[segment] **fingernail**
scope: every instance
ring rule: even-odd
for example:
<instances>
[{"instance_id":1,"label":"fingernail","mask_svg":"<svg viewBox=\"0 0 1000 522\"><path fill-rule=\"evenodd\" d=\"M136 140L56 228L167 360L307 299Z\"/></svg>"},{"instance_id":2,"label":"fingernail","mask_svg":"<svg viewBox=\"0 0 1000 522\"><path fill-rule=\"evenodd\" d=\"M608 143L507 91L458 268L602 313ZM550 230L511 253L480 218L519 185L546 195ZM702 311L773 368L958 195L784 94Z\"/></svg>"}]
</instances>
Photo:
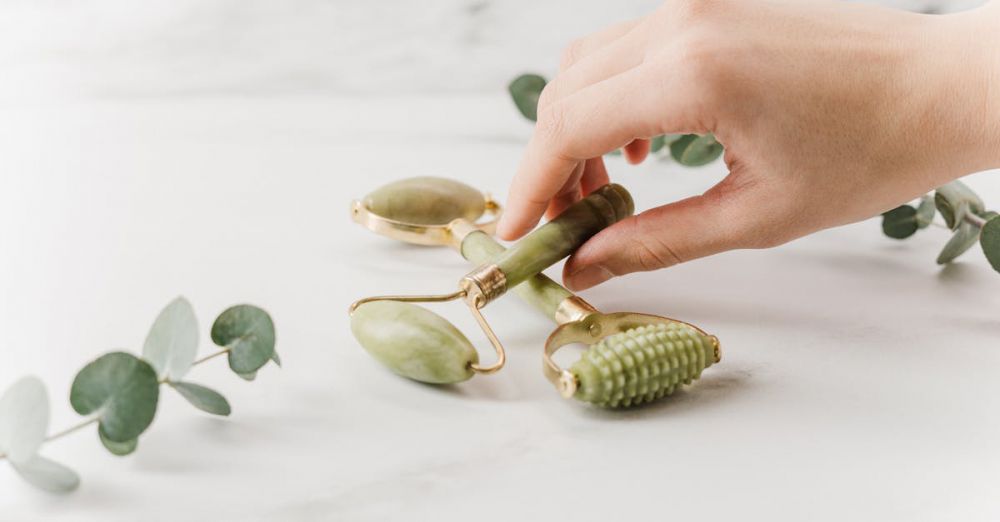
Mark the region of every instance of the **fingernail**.
<instances>
[{"instance_id":1,"label":"fingernail","mask_svg":"<svg viewBox=\"0 0 1000 522\"><path fill-rule=\"evenodd\" d=\"M601 265L591 265L569 274L566 282L569 287L574 290L583 290L595 286L612 278L615 275Z\"/></svg>"}]
</instances>

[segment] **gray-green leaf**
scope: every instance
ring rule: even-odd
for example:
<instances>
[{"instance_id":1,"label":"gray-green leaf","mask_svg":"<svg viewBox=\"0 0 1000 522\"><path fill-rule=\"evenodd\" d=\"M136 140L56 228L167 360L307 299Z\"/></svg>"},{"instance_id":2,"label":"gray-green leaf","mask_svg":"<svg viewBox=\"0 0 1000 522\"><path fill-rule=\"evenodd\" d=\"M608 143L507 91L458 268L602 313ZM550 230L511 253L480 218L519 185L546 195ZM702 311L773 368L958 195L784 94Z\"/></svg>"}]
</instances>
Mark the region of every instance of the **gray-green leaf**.
<instances>
[{"instance_id":1,"label":"gray-green leaf","mask_svg":"<svg viewBox=\"0 0 1000 522\"><path fill-rule=\"evenodd\" d=\"M545 78L536 74L524 74L514 79L509 85L508 89L515 104L522 115L526 118L532 121L537 121L537 107L540 95L547 82Z\"/></svg>"},{"instance_id":2,"label":"gray-green leaf","mask_svg":"<svg viewBox=\"0 0 1000 522\"><path fill-rule=\"evenodd\" d=\"M227 416L231 413L231 409L230 405L224 396L209 388L197 384L186 382L171 382L171 386L181 394L187 401L200 410L216 415Z\"/></svg>"},{"instance_id":3,"label":"gray-green leaf","mask_svg":"<svg viewBox=\"0 0 1000 522\"><path fill-rule=\"evenodd\" d=\"M24 462L11 462L14 469L29 483L41 489L55 493L67 493L76 489L79 484L79 477L74 471L60 464L35 454L31 459Z\"/></svg>"},{"instance_id":4,"label":"gray-green leaf","mask_svg":"<svg viewBox=\"0 0 1000 522\"><path fill-rule=\"evenodd\" d=\"M946 244L937 258L937 263L943 265L951 262L965 252L975 244L979 238L980 231L978 227L966 222L962 222L952 237Z\"/></svg>"},{"instance_id":5,"label":"gray-green leaf","mask_svg":"<svg viewBox=\"0 0 1000 522\"><path fill-rule=\"evenodd\" d=\"M49 403L45 386L38 378L30 376L20 379L7 389L0 400L0 453L4 453L11 462L27 462L35 456L46 436L49 420Z\"/></svg>"},{"instance_id":6,"label":"gray-green leaf","mask_svg":"<svg viewBox=\"0 0 1000 522\"><path fill-rule=\"evenodd\" d=\"M653 137L650 141L651 144L650 153L656 153L662 149L666 144L666 136L664 135Z\"/></svg>"},{"instance_id":7,"label":"gray-green leaf","mask_svg":"<svg viewBox=\"0 0 1000 522\"><path fill-rule=\"evenodd\" d=\"M934 195L936 208L941 214L949 228L956 230L968 211L978 214L984 212L984 205L979 196L963 183L956 180L937 188Z\"/></svg>"},{"instance_id":8,"label":"gray-green leaf","mask_svg":"<svg viewBox=\"0 0 1000 522\"><path fill-rule=\"evenodd\" d=\"M916 209L916 220L918 228L921 229L925 228L931 224L936 214L936 208L934 198L928 195L922 198Z\"/></svg>"},{"instance_id":9,"label":"gray-green leaf","mask_svg":"<svg viewBox=\"0 0 1000 522\"><path fill-rule=\"evenodd\" d=\"M909 205L903 205L883 213L882 230L886 236L896 239L904 239L913 235L918 229L917 218L917 210Z\"/></svg>"},{"instance_id":10,"label":"gray-green leaf","mask_svg":"<svg viewBox=\"0 0 1000 522\"><path fill-rule=\"evenodd\" d=\"M196 356L198 347L198 323L191 305L184 297L178 297L166 306L160 313L154 322L146 338L143 349L143 358L151 364L159 376L178 381L188 372Z\"/></svg>"},{"instance_id":11,"label":"gray-green leaf","mask_svg":"<svg viewBox=\"0 0 1000 522\"><path fill-rule=\"evenodd\" d=\"M137 438L151 423L156 413L159 391L159 383L155 370L146 362L126 352L113 352L100 357L83 368L77 375L71 387L70 402L75 411L82 415L98 414L101 429L108 439L115 442L126 442Z\"/></svg>"},{"instance_id":12,"label":"gray-green leaf","mask_svg":"<svg viewBox=\"0 0 1000 522\"><path fill-rule=\"evenodd\" d=\"M981 249L995 271L1000 272L1000 216L993 215L985 224L982 229L980 239Z\"/></svg>"},{"instance_id":13,"label":"gray-green leaf","mask_svg":"<svg viewBox=\"0 0 1000 522\"><path fill-rule=\"evenodd\" d=\"M670 144L671 156L680 164L693 167L705 165L717 159L724 151L724 147L715 138L712 134L708 134L701 136L691 134L683 136Z\"/></svg>"},{"instance_id":14,"label":"gray-green leaf","mask_svg":"<svg viewBox=\"0 0 1000 522\"><path fill-rule=\"evenodd\" d=\"M110 440L104 432L103 428L99 427L98 432L99 438L103 446L111 453L117 456L125 456L131 454L137 449L138 439L134 439L123 442L118 442Z\"/></svg>"},{"instance_id":15,"label":"gray-green leaf","mask_svg":"<svg viewBox=\"0 0 1000 522\"><path fill-rule=\"evenodd\" d=\"M275 335L273 323L266 311L251 305L236 305L226 310L218 317L213 325L211 334L213 342L229 349L228 358L230 367L236 374L248 374L256 371L272 359L275 347Z\"/></svg>"}]
</instances>

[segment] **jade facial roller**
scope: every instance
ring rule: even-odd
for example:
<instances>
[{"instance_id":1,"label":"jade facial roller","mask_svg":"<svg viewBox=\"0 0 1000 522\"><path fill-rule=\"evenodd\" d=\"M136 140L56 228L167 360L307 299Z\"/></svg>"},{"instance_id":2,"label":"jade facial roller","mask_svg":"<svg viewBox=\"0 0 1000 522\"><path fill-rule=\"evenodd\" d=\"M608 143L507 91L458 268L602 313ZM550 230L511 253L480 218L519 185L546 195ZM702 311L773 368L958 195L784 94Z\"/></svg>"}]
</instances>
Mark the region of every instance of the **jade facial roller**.
<instances>
[{"instance_id":1,"label":"jade facial roller","mask_svg":"<svg viewBox=\"0 0 1000 522\"><path fill-rule=\"evenodd\" d=\"M689 384L700 376L704 369L721 360L719 340L693 325L672 319L646 314L628 312L604 314L545 275L538 274L515 288L515 292L527 302L560 324L546 341L543 359L544 374L565 398L572 398L610 408L626 407L652 401L672 393L682 384ZM473 263L492 258L504 252L504 247L484 232L467 227L455 226L455 234L465 234L461 244L461 254ZM554 352L565 346L576 343L589 345L583 356L568 369L561 369L553 359Z\"/></svg>"},{"instance_id":2,"label":"jade facial roller","mask_svg":"<svg viewBox=\"0 0 1000 522\"><path fill-rule=\"evenodd\" d=\"M369 297L355 302L350 307L352 333L374 357L397 373L422 382L449 383L464 381L476 373L490 374L502 368L505 362L505 350L479 309L521 283L567 256L600 230L632 214L634 209L631 197L620 185L606 185L568 208L556 218L538 228L507 250L500 252L460 279L457 292L437 295ZM423 244L447 243L460 250L462 241L452 232L457 225L482 232L470 220L478 219L488 208L498 215L499 206L464 184L437 178L415 178L388 185L372 193L362 202L353 202L352 213L354 220L373 230L398 239ZM445 319L412 303L452 301L458 299L464 301L496 351L497 361L489 366L479 365L478 354L466 337ZM491 222L481 228L492 229Z\"/></svg>"},{"instance_id":3,"label":"jade facial roller","mask_svg":"<svg viewBox=\"0 0 1000 522\"><path fill-rule=\"evenodd\" d=\"M543 367L546 376L564 396L610 407L623 407L649 401L671 393L681 384L697 379L703 369L718 361L720 356L718 340L692 325L663 317L634 313L603 314L544 275L537 274L514 288L515 293L560 324L546 342ZM462 218L444 226L440 215L433 241L425 241L430 233L414 238L400 237L396 227L376 226L369 222L368 209L381 205L385 208L386 190L392 193L401 188L408 198L418 195L405 189L418 185L435 187L434 198L451 191L451 217L461 213L454 204L460 194L476 191L454 181L435 178L422 178L418 181L405 180L376 191L364 202L354 202L354 219L372 230L397 238L423 244L450 244L473 262L482 263L503 253L505 249L491 237L492 223L477 226ZM443 318L414 306L431 317L425 318L428 324L437 324L431 330L439 334L432 342L424 335L416 335L414 340L428 344L438 343L436 347L460 345L455 336L464 337ZM578 362L566 370L560 368L551 357L560 348L573 342L591 345ZM397 356L396 365L415 362L410 349L392 352ZM467 198L465 218L478 219L472 198ZM356 328L357 321L352 320L352 327L363 344L368 328ZM498 206L486 195L484 208L498 214ZM475 353L466 339L467 351ZM361 326L369 324L366 318Z\"/></svg>"}]
</instances>

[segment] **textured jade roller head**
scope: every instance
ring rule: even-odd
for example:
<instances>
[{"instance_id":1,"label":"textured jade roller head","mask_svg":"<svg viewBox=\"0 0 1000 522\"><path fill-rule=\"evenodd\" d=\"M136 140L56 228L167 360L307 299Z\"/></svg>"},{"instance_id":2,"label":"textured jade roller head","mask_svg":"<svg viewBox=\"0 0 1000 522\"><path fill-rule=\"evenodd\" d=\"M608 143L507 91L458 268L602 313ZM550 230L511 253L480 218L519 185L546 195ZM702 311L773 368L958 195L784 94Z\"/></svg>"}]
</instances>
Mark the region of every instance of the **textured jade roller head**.
<instances>
[{"instance_id":1,"label":"textured jade roller head","mask_svg":"<svg viewBox=\"0 0 1000 522\"><path fill-rule=\"evenodd\" d=\"M604 407L615 408L634 406L660 398L699 378L703 370L722 359L718 339L695 326L678 320L647 314L624 312L604 314L545 275L537 274L514 289L517 295L560 325L546 340L543 358L543 372L565 398L573 398ZM462 242L461 254L475 263L500 255L505 249L494 238L480 231L470 230ZM573 344L589 345L580 358L568 369L561 369L552 357L560 348Z\"/></svg>"},{"instance_id":2,"label":"textured jade roller head","mask_svg":"<svg viewBox=\"0 0 1000 522\"><path fill-rule=\"evenodd\" d=\"M614 184L601 187L525 237L510 248L489 259L460 279L455 292L435 295L369 297L355 302L350 307L352 333L371 354L398 374L423 382L450 383L466 380L476 373L494 373L505 364L505 349L479 310L503 294L567 256L600 230L632 214L634 207L631 197L623 187ZM353 219L378 233L417 244L447 244L461 250L464 237L474 232L486 235L493 223L478 226L474 223L488 210L499 216L499 206L472 188L458 182L437 178L417 178L389 184L375 191L363 200L352 204ZM445 319L412 303L448 301L462 299L495 349L497 361L489 366L479 365L478 354L466 337Z\"/></svg>"}]
</instances>

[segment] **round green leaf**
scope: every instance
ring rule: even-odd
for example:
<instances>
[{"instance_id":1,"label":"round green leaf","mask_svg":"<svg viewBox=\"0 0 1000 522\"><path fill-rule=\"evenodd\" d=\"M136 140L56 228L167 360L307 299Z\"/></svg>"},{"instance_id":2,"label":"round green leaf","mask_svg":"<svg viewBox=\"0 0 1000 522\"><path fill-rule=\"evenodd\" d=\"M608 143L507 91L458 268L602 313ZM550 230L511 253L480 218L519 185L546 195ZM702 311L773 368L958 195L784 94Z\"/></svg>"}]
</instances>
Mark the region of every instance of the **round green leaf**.
<instances>
[{"instance_id":1,"label":"round green leaf","mask_svg":"<svg viewBox=\"0 0 1000 522\"><path fill-rule=\"evenodd\" d=\"M160 377L178 381L187 373L196 357L198 346L198 323L191 305L184 297L178 297L166 306L160 313L154 322L146 338L143 349L143 358L152 365Z\"/></svg>"},{"instance_id":2,"label":"round green leaf","mask_svg":"<svg viewBox=\"0 0 1000 522\"><path fill-rule=\"evenodd\" d=\"M916 211L916 220L918 228L921 229L925 228L931 224L936 214L936 208L933 196L924 196L918 205Z\"/></svg>"},{"instance_id":3,"label":"round green leaf","mask_svg":"<svg viewBox=\"0 0 1000 522\"><path fill-rule=\"evenodd\" d=\"M231 409L230 405L224 396L209 388L197 384L186 382L172 382L171 386L181 394L187 401L200 410L216 415L227 416L231 413Z\"/></svg>"},{"instance_id":4,"label":"round green leaf","mask_svg":"<svg viewBox=\"0 0 1000 522\"><path fill-rule=\"evenodd\" d=\"M4 453L11 462L26 462L33 458L46 437L49 420L49 402L45 386L38 378L29 376L20 379L8 388L0 399L0 453Z\"/></svg>"},{"instance_id":5,"label":"round green leaf","mask_svg":"<svg viewBox=\"0 0 1000 522\"><path fill-rule=\"evenodd\" d=\"M509 84L508 89L515 104L522 115L526 118L532 121L537 121L537 108L539 97L547 82L544 77L536 74L523 74L515 79Z\"/></svg>"},{"instance_id":6,"label":"round green leaf","mask_svg":"<svg viewBox=\"0 0 1000 522\"><path fill-rule=\"evenodd\" d=\"M273 323L266 311L251 305L236 305L226 310L218 317L213 325L211 335L213 342L229 349L228 357L230 368L238 374L248 374L256 371L272 359L275 347L275 333Z\"/></svg>"},{"instance_id":7,"label":"round green leaf","mask_svg":"<svg viewBox=\"0 0 1000 522\"><path fill-rule=\"evenodd\" d=\"M113 352L100 357L83 368L77 375L71 387L70 402L75 411L82 415L97 414L104 434L110 441L125 442L135 439L151 424L156 412L159 390L159 383L155 370L146 362L126 352Z\"/></svg>"},{"instance_id":8,"label":"round green leaf","mask_svg":"<svg viewBox=\"0 0 1000 522\"><path fill-rule=\"evenodd\" d=\"M670 144L671 156L679 163L686 166L701 166L710 163L720 157L724 151L724 147L715 138L712 134L708 134L701 136L691 134L683 136Z\"/></svg>"},{"instance_id":9,"label":"round green leaf","mask_svg":"<svg viewBox=\"0 0 1000 522\"><path fill-rule=\"evenodd\" d=\"M249 382L251 382L255 380L257 376L257 371L252 371L254 372L240 373L236 372L236 375L240 377L240 378Z\"/></svg>"},{"instance_id":10,"label":"round green leaf","mask_svg":"<svg viewBox=\"0 0 1000 522\"><path fill-rule=\"evenodd\" d=\"M980 239L981 248L994 270L1000 273L1000 216L994 214L986 223L982 229Z\"/></svg>"},{"instance_id":11,"label":"round green leaf","mask_svg":"<svg viewBox=\"0 0 1000 522\"><path fill-rule=\"evenodd\" d=\"M54 493L67 493L76 489L79 484L79 477L74 471L60 464L37 455L24 462L11 462L14 470L28 482L38 488Z\"/></svg>"},{"instance_id":12,"label":"round green leaf","mask_svg":"<svg viewBox=\"0 0 1000 522\"><path fill-rule=\"evenodd\" d=\"M98 430L99 438L103 446L111 453L117 456L125 456L131 454L136 450L138 443L138 438L123 442L118 442L110 440L104 432L103 428L99 427Z\"/></svg>"},{"instance_id":13,"label":"round green leaf","mask_svg":"<svg viewBox=\"0 0 1000 522\"><path fill-rule=\"evenodd\" d=\"M917 215L917 210L909 205L904 205L883 213L882 230L886 236L897 239L904 239L913 235L918 230Z\"/></svg>"},{"instance_id":14,"label":"round green leaf","mask_svg":"<svg viewBox=\"0 0 1000 522\"><path fill-rule=\"evenodd\" d=\"M976 243L979 238L980 231L978 227L966 222L962 222L951 238L946 244L937 258L937 263L942 265L949 263L964 253Z\"/></svg>"},{"instance_id":15,"label":"round green leaf","mask_svg":"<svg viewBox=\"0 0 1000 522\"><path fill-rule=\"evenodd\" d=\"M962 182L955 180L936 189L934 197L937 209L941 214L949 228L956 230L968 211L978 214L984 212L984 205L978 195Z\"/></svg>"},{"instance_id":16,"label":"round green leaf","mask_svg":"<svg viewBox=\"0 0 1000 522\"><path fill-rule=\"evenodd\" d=\"M661 135L655 137L650 140L651 147L650 149L650 153L655 153L661 150L666 144L666 135Z\"/></svg>"}]
</instances>

